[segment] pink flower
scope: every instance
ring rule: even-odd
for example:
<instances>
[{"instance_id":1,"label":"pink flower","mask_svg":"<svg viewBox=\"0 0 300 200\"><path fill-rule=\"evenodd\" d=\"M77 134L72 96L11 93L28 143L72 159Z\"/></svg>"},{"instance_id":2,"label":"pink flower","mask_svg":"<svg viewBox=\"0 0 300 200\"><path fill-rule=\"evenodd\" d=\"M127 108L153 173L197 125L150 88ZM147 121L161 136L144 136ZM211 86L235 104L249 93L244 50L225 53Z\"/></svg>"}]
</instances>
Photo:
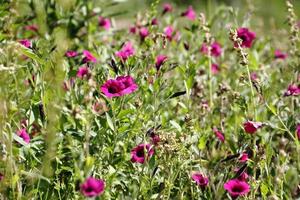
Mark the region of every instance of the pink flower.
<instances>
[{"instance_id":1,"label":"pink flower","mask_svg":"<svg viewBox=\"0 0 300 200\"><path fill-rule=\"evenodd\" d=\"M25 25L25 30L29 31L38 32L38 26L36 25L27 25L26 27Z\"/></svg>"},{"instance_id":2,"label":"pink flower","mask_svg":"<svg viewBox=\"0 0 300 200\"><path fill-rule=\"evenodd\" d=\"M196 172L192 174L192 178L196 183L196 184L202 188L203 188L207 186L209 182L208 178L204 176L204 175L199 172Z\"/></svg>"},{"instance_id":3,"label":"pink flower","mask_svg":"<svg viewBox=\"0 0 300 200\"><path fill-rule=\"evenodd\" d=\"M83 50L83 54L84 56L83 61L84 63L91 62L96 63L97 59L87 50Z\"/></svg>"},{"instance_id":4,"label":"pink flower","mask_svg":"<svg viewBox=\"0 0 300 200\"><path fill-rule=\"evenodd\" d=\"M149 32L147 28L145 27L141 27L139 31L139 33L141 40L144 40L149 34Z\"/></svg>"},{"instance_id":5,"label":"pink flower","mask_svg":"<svg viewBox=\"0 0 300 200\"><path fill-rule=\"evenodd\" d=\"M172 12L173 8L171 4L167 3L166 2L163 6L163 14L167 13L168 12Z\"/></svg>"},{"instance_id":6,"label":"pink flower","mask_svg":"<svg viewBox=\"0 0 300 200\"><path fill-rule=\"evenodd\" d=\"M247 153L243 153L241 157L240 156L239 161L243 163L248 161L248 154Z\"/></svg>"},{"instance_id":7,"label":"pink flower","mask_svg":"<svg viewBox=\"0 0 300 200\"><path fill-rule=\"evenodd\" d=\"M160 138L158 134L153 133L153 134L150 135L151 141L151 142L153 145L157 145L160 141Z\"/></svg>"},{"instance_id":8,"label":"pink flower","mask_svg":"<svg viewBox=\"0 0 300 200\"><path fill-rule=\"evenodd\" d=\"M168 58L167 56L163 55L158 55L156 58L156 60L155 65L157 70L161 69L160 68L165 62Z\"/></svg>"},{"instance_id":9,"label":"pink flower","mask_svg":"<svg viewBox=\"0 0 300 200\"><path fill-rule=\"evenodd\" d=\"M299 141L300 139L300 124L299 122L296 128L296 131L298 139Z\"/></svg>"},{"instance_id":10,"label":"pink flower","mask_svg":"<svg viewBox=\"0 0 300 200\"><path fill-rule=\"evenodd\" d=\"M80 67L77 72L77 77L83 79L84 77L88 77L89 75L89 70L87 66L82 66L84 67Z\"/></svg>"},{"instance_id":11,"label":"pink flower","mask_svg":"<svg viewBox=\"0 0 300 200\"><path fill-rule=\"evenodd\" d=\"M17 135L23 139L26 144L27 142L27 145L30 141L30 137L25 128L24 128L22 129L21 129L17 131Z\"/></svg>"},{"instance_id":12,"label":"pink flower","mask_svg":"<svg viewBox=\"0 0 300 200\"><path fill-rule=\"evenodd\" d=\"M154 154L154 150L151 146L150 144L141 144L132 149L131 154L131 161L135 163L135 162L143 164L145 161L146 160L150 158Z\"/></svg>"},{"instance_id":13,"label":"pink flower","mask_svg":"<svg viewBox=\"0 0 300 200\"><path fill-rule=\"evenodd\" d=\"M158 21L157 18L153 18L151 22L151 25L158 25Z\"/></svg>"},{"instance_id":14,"label":"pink flower","mask_svg":"<svg viewBox=\"0 0 300 200\"><path fill-rule=\"evenodd\" d=\"M66 52L65 55L67 57L72 58L70 57L75 57L79 54L75 51L70 50Z\"/></svg>"},{"instance_id":15,"label":"pink flower","mask_svg":"<svg viewBox=\"0 0 300 200\"><path fill-rule=\"evenodd\" d=\"M290 84L288 87L287 91L284 93L284 96L296 96L300 95L300 85L297 86L296 84Z\"/></svg>"},{"instance_id":16,"label":"pink flower","mask_svg":"<svg viewBox=\"0 0 300 200\"><path fill-rule=\"evenodd\" d=\"M101 16L99 16L98 20L98 24L99 26L104 28L105 30L109 30L111 27L111 23L109 19L107 18L105 18Z\"/></svg>"},{"instance_id":17,"label":"pink flower","mask_svg":"<svg viewBox=\"0 0 300 200\"><path fill-rule=\"evenodd\" d=\"M132 43L130 42L126 42L128 43L124 44L121 50L122 51L118 51L114 54L118 57L124 61L125 61L131 56L135 54L135 48L134 50Z\"/></svg>"},{"instance_id":18,"label":"pink flower","mask_svg":"<svg viewBox=\"0 0 300 200\"><path fill-rule=\"evenodd\" d=\"M228 191L231 197L236 198L240 196L246 195L250 190L250 186L247 182L238 180L239 179L234 179L227 181L224 185L224 189Z\"/></svg>"},{"instance_id":19,"label":"pink flower","mask_svg":"<svg viewBox=\"0 0 300 200\"><path fill-rule=\"evenodd\" d=\"M192 6L189 6L187 10L181 14L181 16L185 16L186 17L190 20L195 20L196 19L196 15L195 11L194 11Z\"/></svg>"},{"instance_id":20,"label":"pink flower","mask_svg":"<svg viewBox=\"0 0 300 200\"><path fill-rule=\"evenodd\" d=\"M278 49L276 49L274 55L275 55L275 59L282 59L283 60L287 58L287 54L282 52Z\"/></svg>"},{"instance_id":21,"label":"pink flower","mask_svg":"<svg viewBox=\"0 0 300 200\"><path fill-rule=\"evenodd\" d=\"M174 31L172 26L167 26L166 28L165 26L164 33L169 41L171 41L173 38L173 33Z\"/></svg>"},{"instance_id":22,"label":"pink flower","mask_svg":"<svg viewBox=\"0 0 300 200\"><path fill-rule=\"evenodd\" d=\"M120 76L115 79L111 79L106 81L100 88L101 90L104 94L106 96L109 98L121 96L132 93L138 89L138 87L131 76Z\"/></svg>"},{"instance_id":23,"label":"pink flower","mask_svg":"<svg viewBox=\"0 0 300 200\"><path fill-rule=\"evenodd\" d=\"M252 79L253 81L257 79L258 78L257 73L253 72L250 74L251 81Z\"/></svg>"},{"instance_id":24,"label":"pink flower","mask_svg":"<svg viewBox=\"0 0 300 200\"><path fill-rule=\"evenodd\" d=\"M21 39L23 40L19 40L19 43L27 48L30 48L31 47L31 43L30 40L26 39Z\"/></svg>"},{"instance_id":25,"label":"pink flower","mask_svg":"<svg viewBox=\"0 0 300 200\"><path fill-rule=\"evenodd\" d=\"M81 192L84 196L89 197L95 197L101 195L104 191L105 187L105 183L102 179L98 179L91 177L90 177L86 179L85 182L80 185Z\"/></svg>"},{"instance_id":26,"label":"pink flower","mask_svg":"<svg viewBox=\"0 0 300 200\"><path fill-rule=\"evenodd\" d=\"M214 126L213 131L218 139L222 142L226 141L225 140L224 134L216 128Z\"/></svg>"},{"instance_id":27,"label":"pink flower","mask_svg":"<svg viewBox=\"0 0 300 200\"><path fill-rule=\"evenodd\" d=\"M222 51L221 45L217 42L215 42L211 44L211 55L215 57L219 57L221 55ZM207 44L203 43L201 48L200 51L204 54L208 54L208 49Z\"/></svg>"},{"instance_id":28,"label":"pink flower","mask_svg":"<svg viewBox=\"0 0 300 200\"><path fill-rule=\"evenodd\" d=\"M135 34L137 29L136 26L132 26L129 28L129 32L133 34Z\"/></svg>"},{"instance_id":29,"label":"pink flower","mask_svg":"<svg viewBox=\"0 0 300 200\"><path fill-rule=\"evenodd\" d=\"M263 124L260 122L246 121L248 122L246 122L243 124L245 132L251 134L255 133L259 127L260 128L261 128Z\"/></svg>"},{"instance_id":30,"label":"pink flower","mask_svg":"<svg viewBox=\"0 0 300 200\"><path fill-rule=\"evenodd\" d=\"M220 70L219 65L214 63L211 65L211 70L213 74L218 74Z\"/></svg>"},{"instance_id":31,"label":"pink flower","mask_svg":"<svg viewBox=\"0 0 300 200\"><path fill-rule=\"evenodd\" d=\"M253 42L256 37L256 33L255 32L251 32L248 28L239 28L237 31L238 38L242 39L242 43L241 45L242 47L251 48ZM237 44L234 45L237 47Z\"/></svg>"}]
</instances>

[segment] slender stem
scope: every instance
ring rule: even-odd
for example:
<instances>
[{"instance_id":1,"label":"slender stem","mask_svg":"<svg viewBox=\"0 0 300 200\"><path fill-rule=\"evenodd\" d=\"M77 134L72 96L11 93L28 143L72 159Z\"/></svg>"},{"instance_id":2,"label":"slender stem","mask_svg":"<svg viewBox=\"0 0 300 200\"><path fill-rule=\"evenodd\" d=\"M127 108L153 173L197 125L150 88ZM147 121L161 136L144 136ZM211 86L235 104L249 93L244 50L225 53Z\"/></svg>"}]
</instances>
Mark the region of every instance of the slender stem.
<instances>
[{"instance_id":1,"label":"slender stem","mask_svg":"<svg viewBox=\"0 0 300 200\"><path fill-rule=\"evenodd\" d=\"M248 64L246 66L247 70L249 85L250 83L251 93L251 99L252 105L254 112L255 120L257 120L257 113L255 104L254 99L254 94L255 96L254 92L253 85L252 86L251 76Z\"/></svg>"},{"instance_id":2,"label":"slender stem","mask_svg":"<svg viewBox=\"0 0 300 200\"><path fill-rule=\"evenodd\" d=\"M211 47L208 47L208 69L209 67L208 71L209 73L208 72L209 86L209 94L210 104L210 108L212 108L213 104L213 98L212 83L212 73L211 69L212 65L211 58L212 60L211 55Z\"/></svg>"}]
</instances>

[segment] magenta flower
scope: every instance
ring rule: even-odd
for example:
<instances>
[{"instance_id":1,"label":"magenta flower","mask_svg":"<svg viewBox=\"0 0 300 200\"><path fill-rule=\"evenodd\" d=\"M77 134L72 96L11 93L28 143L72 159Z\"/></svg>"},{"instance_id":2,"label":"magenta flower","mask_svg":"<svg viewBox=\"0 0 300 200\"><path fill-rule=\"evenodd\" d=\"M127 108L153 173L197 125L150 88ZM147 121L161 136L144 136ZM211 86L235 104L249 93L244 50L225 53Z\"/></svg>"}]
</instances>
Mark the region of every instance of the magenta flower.
<instances>
[{"instance_id":1,"label":"magenta flower","mask_svg":"<svg viewBox=\"0 0 300 200\"><path fill-rule=\"evenodd\" d=\"M27 48L30 48L31 47L31 43L30 40L26 39L21 39L23 40L19 40L19 43Z\"/></svg>"},{"instance_id":2,"label":"magenta flower","mask_svg":"<svg viewBox=\"0 0 300 200\"><path fill-rule=\"evenodd\" d=\"M158 25L158 21L157 18L153 18L151 22L151 25Z\"/></svg>"},{"instance_id":3,"label":"magenta flower","mask_svg":"<svg viewBox=\"0 0 300 200\"><path fill-rule=\"evenodd\" d=\"M142 164L154 154L154 150L151 146L151 144L140 144L131 150L131 161L134 163L140 163Z\"/></svg>"},{"instance_id":4,"label":"magenta flower","mask_svg":"<svg viewBox=\"0 0 300 200\"><path fill-rule=\"evenodd\" d=\"M25 25L25 30L29 31L38 32L38 26L36 25L27 25L26 27Z\"/></svg>"},{"instance_id":5,"label":"magenta flower","mask_svg":"<svg viewBox=\"0 0 300 200\"><path fill-rule=\"evenodd\" d=\"M263 124L260 122L246 121L248 122L246 122L243 124L245 132L251 134L255 133L259 127L260 128L261 128Z\"/></svg>"},{"instance_id":6,"label":"magenta flower","mask_svg":"<svg viewBox=\"0 0 300 200\"><path fill-rule=\"evenodd\" d=\"M165 62L168 58L167 56L163 55L158 55L156 58L156 60L155 65L157 70L161 69L160 68Z\"/></svg>"},{"instance_id":7,"label":"magenta flower","mask_svg":"<svg viewBox=\"0 0 300 200\"><path fill-rule=\"evenodd\" d=\"M222 53L222 50L221 45L217 42L215 42L211 44L211 55L215 57L219 57ZM202 53L207 55L208 53L208 49L207 44L203 43L200 50Z\"/></svg>"},{"instance_id":8,"label":"magenta flower","mask_svg":"<svg viewBox=\"0 0 300 200\"><path fill-rule=\"evenodd\" d=\"M216 128L214 126L213 131L218 139L222 142L226 141L225 140L225 137L223 133Z\"/></svg>"},{"instance_id":9,"label":"magenta flower","mask_svg":"<svg viewBox=\"0 0 300 200\"><path fill-rule=\"evenodd\" d=\"M282 52L278 49L276 49L274 53L275 60L276 59L282 59L283 60L287 58L287 54Z\"/></svg>"},{"instance_id":10,"label":"magenta flower","mask_svg":"<svg viewBox=\"0 0 300 200\"><path fill-rule=\"evenodd\" d=\"M70 50L66 52L65 55L67 57L72 58L70 57L75 57L79 54L75 51Z\"/></svg>"},{"instance_id":11,"label":"magenta flower","mask_svg":"<svg viewBox=\"0 0 300 200\"><path fill-rule=\"evenodd\" d=\"M83 50L83 56L84 54L83 63L91 62L96 63L97 59L87 50Z\"/></svg>"},{"instance_id":12,"label":"magenta flower","mask_svg":"<svg viewBox=\"0 0 300 200\"><path fill-rule=\"evenodd\" d=\"M239 157L239 161L243 163L243 162L247 162L248 160L248 154L244 152L240 158Z\"/></svg>"},{"instance_id":13,"label":"magenta flower","mask_svg":"<svg viewBox=\"0 0 300 200\"><path fill-rule=\"evenodd\" d=\"M298 139L299 141L300 139L300 124L299 122L296 128L296 131Z\"/></svg>"},{"instance_id":14,"label":"magenta flower","mask_svg":"<svg viewBox=\"0 0 300 200\"><path fill-rule=\"evenodd\" d=\"M251 48L253 42L256 37L256 33L255 32L251 32L248 28L239 28L237 31L238 38L242 39L242 43L241 45L242 47ZM237 44L234 45L237 47Z\"/></svg>"},{"instance_id":15,"label":"magenta flower","mask_svg":"<svg viewBox=\"0 0 300 200\"><path fill-rule=\"evenodd\" d=\"M192 178L196 183L196 184L202 188L206 187L208 185L209 181L209 179L199 172L196 172L192 174Z\"/></svg>"},{"instance_id":16,"label":"magenta flower","mask_svg":"<svg viewBox=\"0 0 300 200\"><path fill-rule=\"evenodd\" d=\"M105 183L102 179L98 179L91 177L90 177L86 179L85 182L80 185L81 192L84 196L89 197L95 197L101 195L104 191L105 187Z\"/></svg>"},{"instance_id":17,"label":"magenta flower","mask_svg":"<svg viewBox=\"0 0 300 200\"><path fill-rule=\"evenodd\" d=\"M220 70L219 65L214 63L211 65L211 68L212 74L218 74Z\"/></svg>"},{"instance_id":18,"label":"magenta flower","mask_svg":"<svg viewBox=\"0 0 300 200\"><path fill-rule=\"evenodd\" d=\"M149 34L149 32L147 28L145 27L141 27L139 31L139 33L141 40L144 40Z\"/></svg>"},{"instance_id":19,"label":"magenta flower","mask_svg":"<svg viewBox=\"0 0 300 200\"><path fill-rule=\"evenodd\" d=\"M296 96L300 95L300 85L292 84L291 83L288 87L288 88L284 94L284 96Z\"/></svg>"},{"instance_id":20,"label":"magenta flower","mask_svg":"<svg viewBox=\"0 0 300 200\"><path fill-rule=\"evenodd\" d=\"M224 189L228 191L231 197L236 198L240 196L246 195L250 190L250 186L247 182L238 180L239 179L234 179L227 181L224 185Z\"/></svg>"},{"instance_id":21,"label":"magenta flower","mask_svg":"<svg viewBox=\"0 0 300 200\"><path fill-rule=\"evenodd\" d=\"M162 14L164 14L168 12L172 12L173 8L171 4L167 3L166 2L163 6L163 10Z\"/></svg>"},{"instance_id":22,"label":"magenta flower","mask_svg":"<svg viewBox=\"0 0 300 200\"><path fill-rule=\"evenodd\" d=\"M160 141L160 138L158 134L153 133L153 134L150 135L151 141L151 142L153 145L157 145Z\"/></svg>"},{"instance_id":23,"label":"magenta flower","mask_svg":"<svg viewBox=\"0 0 300 200\"><path fill-rule=\"evenodd\" d=\"M22 129L21 129L17 131L17 135L23 139L26 144L27 142L27 145L30 141L30 137L25 128L24 128Z\"/></svg>"},{"instance_id":24,"label":"magenta flower","mask_svg":"<svg viewBox=\"0 0 300 200\"><path fill-rule=\"evenodd\" d=\"M89 70L87 66L82 66L84 67L80 67L77 72L77 77L83 79L84 77L88 77L89 75Z\"/></svg>"},{"instance_id":25,"label":"magenta flower","mask_svg":"<svg viewBox=\"0 0 300 200\"><path fill-rule=\"evenodd\" d=\"M129 32L133 34L135 34L137 30L136 26L132 26L129 28Z\"/></svg>"},{"instance_id":26,"label":"magenta flower","mask_svg":"<svg viewBox=\"0 0 300 200\"><path fill-rule=\"evenodd\" d=\"M138 89L138 87L134 80L131 76L120 76L115 79L111 79L106 81L100 88L101 90L104 94L106 96L109 98L121 96L132 93Z\"/></svg>"},{"instance_id":27,"label":"magenta flower","mask_svg":"<svg viewBox=\"0 0 300 200\"><path fill-rule=\"evenodd\" d=\"M252 72L250 75L251 80L253 80L253 81L258 79L258 76L256 72Z\"/></svg>"},{"instance_id":28,"label":"magenta flower","mask_svg":"<svg viewBox=\"0 0 300 200\"><path fill-rule=\"evenodd\" d=\"M124 44L121 50L116 52L115 55L124 61L125 61L131 56L135 54L135 48L134 50L132 43L130 42L128 42Z\"/></svg>"},{"instance_id":29,"label":"magenta flower","mask_svg":"<svg viewBox=\"0 0 300 200\"><path fill-rule=\"evenodd\" d=\"M172 26L167 26L166 28L165 26L164 33L169 41L171 41L173 38L173 33L174 31Z\"/></svg>"},{"instance_id":30,"label":"magenta flower","mask_svg":"<svg viewBox=\"0 0 300 200\"><path fill-rule=\"evenodd\" d=\"M192 21L196 19L196 15L195 11L194 11L192 6L189 6L187 10L182 13L181 16L184 16L190 20L192 20Z\"/></svg>"},{"instance_id":31,"label":"magenta flower","mask_svg":"<svg viewBox=\"0 0 300 200\"><path fill-rule=\"evenodd\" d=\"M99 26L104 28L105 30L109 30L111 27L111 23L109 19L107 18L105 18L101 16L99 16L98 20L98 24Z\"/></svg>"}]
</instances>

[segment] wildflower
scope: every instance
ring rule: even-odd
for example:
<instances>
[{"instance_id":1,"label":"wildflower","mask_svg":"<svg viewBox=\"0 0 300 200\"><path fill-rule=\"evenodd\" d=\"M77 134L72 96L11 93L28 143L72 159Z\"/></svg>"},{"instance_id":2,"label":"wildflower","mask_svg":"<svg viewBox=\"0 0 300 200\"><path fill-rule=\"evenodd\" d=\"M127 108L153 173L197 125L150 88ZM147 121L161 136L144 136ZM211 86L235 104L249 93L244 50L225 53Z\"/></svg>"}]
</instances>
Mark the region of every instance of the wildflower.
<instances>
[{"instance_id":1,"label":"wildflower","mask_svg":"<svg viewBox=\"0 0 300 200\"><path fill-rule=\"evenodd\" d=\"M299 141L300 139L300 124L299 122L296 128L296 131L298 139Z\"/></svg>"},{"instance_id":2,"label":"wildflower","mask_svg":"<svg viewBox=\"0 0 300 200\"><path fill-rule=\"evenodd\" d=\"M244 129L246 132L247 133L248 133L252 134L256 132L258 128L261 128L263 124L260 122L247 121L246 123L245 121L244 125L243 123Z\"/></svg>"},{"instance_id":3,"label":"wildflower","mask_svg":"<svg viewBox=\"0 0 300 200\"><path fill-rule=\"evenodd\" d=\"M102 114L107 111L108 111L108 109L104 100L100 100L96 102L93 104L93 111L96 113L101 115Z\"/></svg>"},{"instance_id":4,"label":"wildflower","mask_svg":"<svg viewBox=\"0 0 300 200\"><path fill-rule=\"evenodd\" d=\"M153 18L151 22L151 25L158 25L158 21L157 18Z\"/></svg>"},{"instance_id":5,"label":"wildflower","mask_svg":"<svg viewBox=\"0 0 300 200\"><path fill-rule=\"evenodd\" d=\"M153 134L150 135L151 141L151 142L153 145L157 145L160 141L160 138L158 134L153 133Z\"/></svg>"},{"instance_id":6,"label":"wildflower","mask_svg":"<svg viewBox=\"0 0 300 200\"><path fill-rule=\"evenodd\" d=\"M65 55L67 57L72 58L70 57L75 57L79 54L75 51L70 50L66 52Z\"/></svg>"},{"instance_id":7,"label":"wildflower","mask_svg":"<svg viewBox=\"0 0 300 200\"><path fill-rule=\"evenodd\" d=\"M133 34L137 33L136 32L136 28L137 30L136 26L132 26L129 28L129 32Z\"/></svg>"},{"instance_id":8,"label":"wildflower","mask_svg":"<svg viewBox=\"0 0 300 200\"><path fill-rule=\"evenodd\" d=\"M38 26L36 25L27 25L26 27L25 25L25 30L29 31L38 32Z\"/></svg>"},{"instance_id":9,"label":"wildflower","mask_svg":"<svg viewBox=\"0 0 300 200\"><path fill-rule=\"evenodd\" d=\"M164 33L169 41L171 41L173 37L173 33L174 31L172 26L167 26L166 28L165 26Z\"/></svg>"},{"instance_id":10,"label":"wildflower","mask_svg":"<svg viewBox=\"0 0 300 200\"><path fill-rule=\"evenodd\" d=\"M287 58L287 54L282 52L278 49L276 49L274 55L275 59L282 59L283 60Z\"/></svg>"},{"instance_id":11,"label":"wildflower","mask_svg":"<svg viewBox=\"0 0 300 200\"><path fill-rule=\"evenodd\" d=\"M114 54L118 57L124 61L126 61L130 56L134 55L135 51L131 42L126 42L128 43L124 44L121 50L122 51L118 51Z\"/></svg>"},{"instance_id":12,"label":"wildflower","mask_svg":"<svg viewBox=\"0 0 300 200\"><path fill-rule=\"evenodd\" d=\"M189 6L187 10L181 14L181 16L185 16L186 17L190 20L195 20L196 19L196 15L195 11L194 11L192 6Z\"/></svg>"},{"instance_id":13,"label":"wildflower","mask_svg":"<svg viewBox=\"0 0 300 200\"><path fill-rule=\"evenodd\" d=\"M135 163L135 162L143 164L145 161L145 160L150 158L154 154L154 150L151 146L150 144L141 144L132 149L131 154L131 161Z\"/></svg>"},{"instance_id":14,"label":"wildflower","mask_svg":"<svg viewBox=\"0 0 300 200\"><path fill-rule=\"evenodd\" d=\"M21 129L17 131L17 135L23 139L26 144L27 142L27 145L30 141L30 137L25 128L24 128L22 129Z\"/></svg>"},{"instance_id":15,"label":"wildflower","mask_svg":"<svg viewBox=\"0 0 300 200\"><path fill-rule=\"evenodd\" d=\"M224 134L216 128L214 126L213 131L218 139L222 142L226 141L225 140Z\"/></svg>"},{"instance_id":16,"label":"wildflower","mask_svg":"<svg viewBox=\"0 0 300 200\"><path fill-rule=\"evenodd\" d=\"M160 68L165 62L168 58L167 56L163 55L158 55L156 58L156 60L155 65L157 70L161 69Z\"/></svg>"},{"instance_id":17,"label":"wildflower","mask_svg":"<svg viewBox=\"0 0 300 200\"><path fill-rule=\"evenodd\" d=\"M19 40L19 43L27 48L30 48L31 47L31 43L30 40L26 39L21 39L23 40Z\"/></svg>"},{"instance_id":18,"label":"wildflower","mask_svg":"<svg viewBox=\"0 0 300 200\"><path fill-rule=\"evenodd\" d=\"M231 197L236 198L240 196L246 195L250 190L250 186L247 182L236 179L234 179L227 181L224 185L224 189L228 191Z\"/></svg>"},{"instance_id":19,"label":"wildflower","mask_svg":"<svg viewBox=\"0 0 300 200\"><path fill-rule=\"evenodd\" d=\"M1 172L0 174L0 180L1 182L4 178L4 176Z\"/></svg>"},{"instance_id":20,"label":"wildflower","mask_svg":"<svg viewBox=\"0 0 300 200\"><path fill-rule=\"evenodd\" d=\"M149 34L149 32L147 28L146 27L142 27L142 29L141 27L139 33L141 40L144 40Z\"/></svg>"},{"instance_id":21,"label":"wildflower","mask_svg":"<svg viewBox=\"0 0 300 200\"><path fill-rule=\"evenodd\" d=\"M192 174L192 178L196 183L196 184L202 188L203 188L207 186L209 182L208 178L204 176L204 175L199 172L196 172Z\"/></svg>"},{"instance_id":22,"label":"wildflower","mask_svg":"<svg viewBox=\"0 0 300 200\"><path fill-rule=\"evenodd\" d=\"M109 19L107 18L105 18L101 16L99 16L98 20L98 24L99 26L104 28L105 30L109 30L111 27L111 23Z\"/></svg>"},{"instance_id":23,"label":"wildflower","mask_svg":"<svg viewBox=\"0 0 300 200\"><path fill-rule=\"evenodd\" d=\"M84 196L89 197L95 197L101 195L104 191L105 187L105 183L102 179L98 179L91 177L90 177L86 179L85 182L80 185L81 192Z\"/></svg>"},{"instance_id":24,"label":"wildflower","mask_svg":"<svg viewBox=\"0 0 300 200\"><path fill-rule=\"evenodd\" d=\"M162 14L164 14L168 12L172 12L173 8L171 4L167 3L166 2L163 6L163 10Z\"/></svg>"},{"instance_id":25,"label":"wildflower","mask_svg":"<svg viewBox=\"0 0 300 200\"><path fill-rule=\"evenodd\" d=\"M115 97L122 96L126 94L129 94L137 90L138 87L131 76L120 76L115 79L111 79L106 81L101 87L101 90L104 94L106 96L109 98Z\"/></svg>"},{"instance_id":26,"label":"wildflower","mask_svg":"<svg viewBox=\"0 0 300 200\"><path fill-rule=\"evenodd\" d=\"M91 62L95 63L97 60L88 50L84 50L83 52L84 58L83 59L83 63Z\"/></svg>"},{"instance_id":27,"label":"wildflower","mask_svg":"<svg viewBox=\"0 0 300 200\"><path fill-rule=\"evenodd\" d=\"M251 32L248 28L239 28L237 31L237 35L242 41L241 47L251 48L253 42L256 37L256 33L255 32ZM237 46L237 44L234 45Z\"/></svg>"},{"instance_id":28,"label":"wildflower","mask_svg":"<svg viewBox=\"0 0 300 200\"><path fill-rule=\"evenodd\" d=\"M215 57L219 57L221 55L222 51L221 45L217 42L213 42L211 45L211 55ZM203 43L200 50L203 54L208 54L208 48L206 43Z\"/></svg>"},{"instance_id":29,"label":"wildflower","mask_svg":"<svg viewBox=\"0 0 300 200\"><path fill-rule=\"evenodd\" d=\"M300 93L300 85L297 86L296 84L290 84L288 87L288 88L284 94L284 96L298 96Z\"/></svg>"},{"instance_id":30,"label":"wildflower","mask_svg":"<svg viewBox=\"0 0 300 200\"><path fill-rule=\"evenodd\" d=\"M215 74L219 73L220 69L218 64L213 63L211 66L211 70L213 74Z\"/></svg>"},{"instance_id":31,"label":"wildflower","mask_svg":"<svg viewBox=\"0 0 300 200\"><path fill-rule=\"evenodd\" d=\"M84 67L80 67L77 72L77 77L83 79L84 77L89 75L89 70L87 66L82 66Z\"/></svg>"},{"instance_id":32,"label":"wildflower","mask_svg":"<svg viewBox=\"0 0 300 200\"><path fill-rule=\"evenodd\" d=\"M252 79L253 81L257 79L258 77L257 73L253 72L250 74L251 81Z\"/></svg>"},{"instance_id":33,"label":"wildflower","mask_svg":"<svg viewBox=\"0 0 300 200\"><path fill-rule=\"evenodd\" d=\"M240 162L247 162L248 158L248 154L244 152L243 154L242 152L242 155L239 159Z\"/></svg>"}]
</instances>

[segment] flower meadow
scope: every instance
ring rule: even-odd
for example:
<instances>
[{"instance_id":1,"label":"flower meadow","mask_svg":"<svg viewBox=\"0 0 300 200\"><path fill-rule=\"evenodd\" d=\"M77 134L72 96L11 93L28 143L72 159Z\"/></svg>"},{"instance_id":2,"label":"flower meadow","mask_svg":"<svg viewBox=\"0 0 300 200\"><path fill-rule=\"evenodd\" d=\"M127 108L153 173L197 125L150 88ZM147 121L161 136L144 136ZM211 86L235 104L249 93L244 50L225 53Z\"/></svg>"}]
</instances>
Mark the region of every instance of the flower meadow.
<instances>
[{"instance_id":1,"label":"flower meadow","mask_svg":"<svg viewBox=\"0 0 300 200\"><path fill-rule=\"evenodd\" d=\"M210 6L209 0L200 10L190 5L179 6L172 2L151 1L146 9L134 9L131 18L122 13L122 6L131 3L126 1L25 0L21 1L6 1L1 3L0 58L1 81L0 88L0 199L146 199L205 199L209 200L228 199L266 199L275 200L300 198L300 56L299 21L293 1L287 0L282 8L286 15L285 21L280 21L266 29L264 22L256 13L256 6L252 1L245 1L244 9L223 5Z\"/></svg>"}]
</instances>

